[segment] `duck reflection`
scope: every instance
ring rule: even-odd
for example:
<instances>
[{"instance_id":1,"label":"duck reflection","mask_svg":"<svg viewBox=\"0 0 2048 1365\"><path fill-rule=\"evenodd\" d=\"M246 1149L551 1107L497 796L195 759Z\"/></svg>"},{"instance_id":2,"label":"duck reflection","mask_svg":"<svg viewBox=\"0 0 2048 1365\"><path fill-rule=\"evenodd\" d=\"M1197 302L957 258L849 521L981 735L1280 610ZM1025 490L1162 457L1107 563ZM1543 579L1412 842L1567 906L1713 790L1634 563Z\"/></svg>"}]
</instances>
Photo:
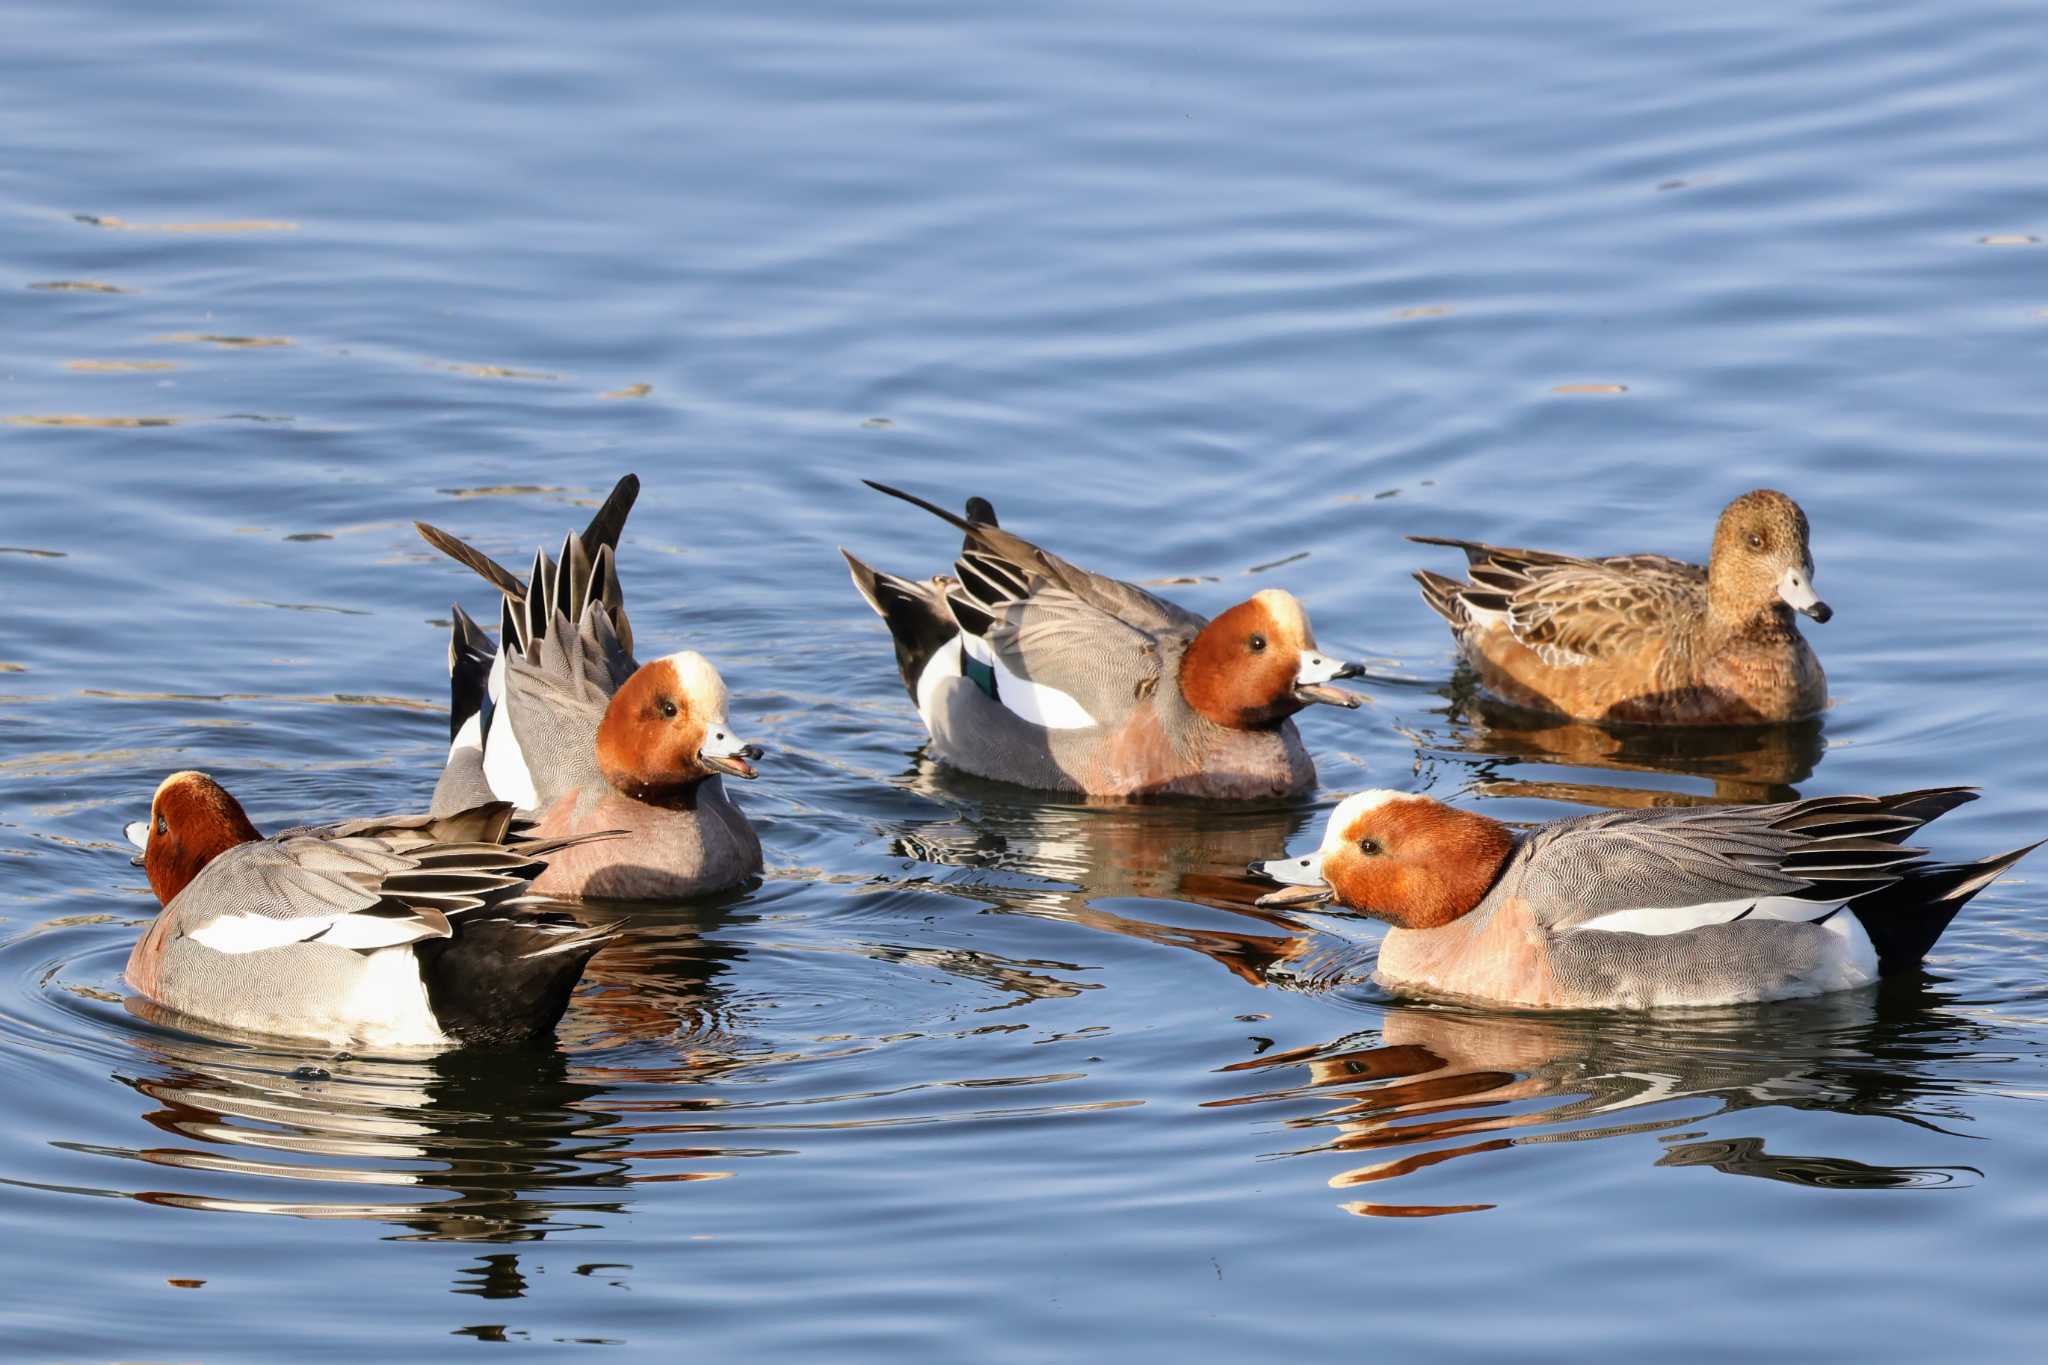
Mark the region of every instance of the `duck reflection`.
<instances>
[{"instance_id":1,"label":"duck reflection","mask_svg":"<svg viewBox=\"0 0 2048 1365\"><path fill-rule=\"evenodd\" d=\"M1766 803L1797 799L1795 784L1809 779L1826 749L1820 719L1783 725L1715 727L1604 726L1506 705L1478 691L1462 666L1449 688L1445 731L1419 737L1424 747L1448 755L1469 756L1482 777L1476 788L1489 795L1532 797L1596 806L1642 808L1684 805ZM1706 791L1677 791L1615 784L1506 777L1500 773L1526 764L1548 764L1631 773L1668 774L1702 781Z\"/></svg>"},{"instance_id":2,"label":"duck reflection","mask_svg":"<svg viewBox=\"0 0 2048 1365\"><path fill-rule=\"evenodd\" d=\"M992 911L1051 919L1201 952L1249 982L1264 984L1273 965L1303 956L1316 937L1292 920L1254 904L1267 888L1247 880L1244 867L1303 831L1315 813L1299 805L1223 805L1195 802L1095 805L1017 799L1014 790L964 777L926 763L912 776L913 789L960 812L958 819L907 825L891 845L897 856L992 875L947 880L947 892L986 903ZM1272 929L1270 933L1170 926L1119 912L1117 902L1138 899L1188 902L1234 913Z\"/></svg>"},{"instance_id":3,"label":"duck reflection","mask_svg":"<svg viewBox=\"0 0 2048 1365\"><path fill-rule=\"evenodd\" d=\"M136 1192L141 1202L184 1209L385 1222L398 1230L393 1239L519 1243L629 1212L630 1188L640 1181L715 1180L734 1174L729 1152L710 1144L685 1152L631 1148L623 1079L662 1089L705 1084L746 1061L727 1019L719 979L737 951L708 937L723 913L718 907L645 907L622 938L595 959L552 1047L455 1049L432 1054L367 1057L299 1049L277 1039L201 1037L174 1028L145 1001L135 1007L148 1026L129 1035L142 1065L119 1079L150 1103L142 1118L169 1140L144 1148L91 1147L91 1151L186 1173L178 1187ZM516 1293L521 1281L515 1256L481 1262L461 1292Z\"/></svg>"},{"instance_id":4,"label":"duck reflection","mask_svg":"<svg viewBox=\"0 0 2048 1365\"><path fill-rule=\"evenodd\" d=\"M1267 1088L1211 1102L1210 1107L1309 1107L1281 1121L1314 1140L1282 1155L1370 1157L1329 1177L1334 1190L1364 1190L1455 1161L1546 1144L1662 1135L1657 1167L1706 1166L1723 1172L1831 1189L1901 1189L1953 1184L1981 1174L1971 1167L1873 1164L1845 1157L1771 1154L1760 1136L1713 1137L1699 1128L1746 1110L1775 1107L1881 1117L1944 1133L1942 1090L1918 1065L1984 1036L1985 1029L1929 1006L1926 990L1915 985L1897 993L1854 992L1773 1006L1631 1017L1491 1014L1437 1006L1390 1005L1379 1030L1225 1066ZM1377 1216L1419 1216L1489 1209L1492 1203L1423 1204L1358 1200L1342 1205L1349 1213Z\"/></svg>"},{"instance_id":5,"label":"duck reflection","mask_svg":"<svg viewBox=\"0 0 2048 1365\"><path fill-rule=\"evenodd\" d=\"M971 778L922 760L906 781L911 790L955 810L959 819L905 824L895 846L898 854L944 865L1022 874L1082 888L1091 898L1133 897L1187 899L1249 910L1260 891L1244 881L1245 864L1260 856L1261 840L1286 839L1304 829L1315 813L1304 805L1181 801L1093 804L1021 796L1015 788Z\"/></svg>"}]
</instances>

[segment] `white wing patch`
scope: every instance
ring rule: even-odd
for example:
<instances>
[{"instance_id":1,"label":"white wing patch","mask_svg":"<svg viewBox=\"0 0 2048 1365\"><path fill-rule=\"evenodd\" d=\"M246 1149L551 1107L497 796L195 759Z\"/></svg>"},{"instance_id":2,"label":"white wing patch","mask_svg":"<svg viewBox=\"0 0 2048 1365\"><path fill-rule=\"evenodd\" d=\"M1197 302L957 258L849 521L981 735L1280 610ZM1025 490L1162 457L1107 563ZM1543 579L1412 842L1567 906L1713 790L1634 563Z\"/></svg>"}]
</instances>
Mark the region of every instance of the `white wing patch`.
<instances>
[{"instance_id":1,"label":"white wing patch","mask_svg":"<svg viewBox=\"0 0 2048 1365\"><path fill-rule=\"evenodd\" d=\"M537 793L529 769L509 718L503 711L505 655L502 650L494 660L488 682L489 695L501 708L484 745L484 774L490 790L498 799L512 802L518 809L531 810L538 805Z\"/></svg>"},{"instance_id":2,"label":"white wing patch","mask_svg":"<svg viewBox=\"0 0 2048 1365\"><path fill-rule=\"evenodd\" d=\"M1682 907L1632 909L1610 912L1572 927L1572 932L1599 931L1660 935L1678 934L1709 925L1732 922L1738 919L1812 922L1836 912L1828 924L1845 917L1840 906L1786 896L1737 898Z\"/></svg>"},{"instance_id":3,"label":"white wing patch","mask_svg":"<svg viewBox=\"0 0 2048 1365\"><path fill-rule=\"evenodd\" d=\"M1063 691L1022 678L1006 669L983 640L963 633L956 637L966 654L990 668L996 680L997 700L1016 716L1032 724L1051 729L1083 729L1095 727L1098 723L1078 700Z\"/></svg>"},{"instance_id":4,"label":"white wing patch","mask_svg":"<svg viewBox=\"0 0 2048 1365\"><path fill-rule=\"evenodd\" d=\"M415 910L413 914L400 916L356 914L341 916L332 921L329 929L318 937L317 942L335 947L360 951L378 949L412 943L427 938L452 937L452 929L445 918L434 912L424 912L429 918L421 917L423 912Z\"/></svg>"},{"instance_id":5,"label":"white wing patch","mask_svg":"<svg viewBox=\"0 0 2048 1365\"><path fill-rule=\"evenodd\" d=\"M214 918L187 935L193 941L221 954L238 955L311 940L339 948L363 951L407 944L429 937L447 937L451 932L444 917L437 922L413 916L354 915L282 917L232 913Z\"/></svg>"},{"instance_id":6,"label":"white wing patch","mask_svg":"<svg viewBox=\"0 0 2048 1365\"><path fill-rule=\"evenodd\" d=\"M248 914L230 914L216 917L189 933L186 937L216 952L233 955L245 954L301 941L333 922L330 918L306 917L291 919Z\"/></svg>"},{"instance_id":7,"label":"white wing patch","mask_svg":"<svg viewBox=\"0 0 2048 1365\"><path fill-rule=\"evenodd\" d=\"M931 654L917 682L917 709L928 730L933 729L941 687L946 681L958 679L974 685L964 674L966 657L988 667L995 678L999 704L1024 721L1049 729L1085 729L1099 724L1076 699L1063 691L1024 679L1007 670L982 640L960 633Z\"/></svg>"}]
</instances>

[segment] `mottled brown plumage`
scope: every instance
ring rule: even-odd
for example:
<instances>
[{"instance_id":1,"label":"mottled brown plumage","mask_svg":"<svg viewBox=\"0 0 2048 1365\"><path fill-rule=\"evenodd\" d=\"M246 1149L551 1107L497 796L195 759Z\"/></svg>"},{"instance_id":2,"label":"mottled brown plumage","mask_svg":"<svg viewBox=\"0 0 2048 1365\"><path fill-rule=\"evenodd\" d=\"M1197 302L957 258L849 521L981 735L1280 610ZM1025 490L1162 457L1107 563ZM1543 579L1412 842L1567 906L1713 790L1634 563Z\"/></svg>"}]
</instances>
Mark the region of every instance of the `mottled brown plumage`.
<instances>
[{"instance_id":1,"label":"mottled brown plumage","mask_svg":"<svg viewBox=\"0 0 2048 1365\"><path fill-rule=\"evenodd\" d=\"M1791 619L1795 608L1825 622L1832 612L1811 593L1813 571L1805 515L1793 500L1772 490L1757 490L1731 501L1719 520L1709 567L1649 554L1584 558L1441 537L1413 536L1411 541L1457 547L1468 555L1468 582L1417 571L1426 602L1450 623L1461 652L1486 687L1509 702L1586 719L1662 724L1752 724L1806 719L1825 707L1827 685L1820 664Z\"/></svg>"}]
</instances>

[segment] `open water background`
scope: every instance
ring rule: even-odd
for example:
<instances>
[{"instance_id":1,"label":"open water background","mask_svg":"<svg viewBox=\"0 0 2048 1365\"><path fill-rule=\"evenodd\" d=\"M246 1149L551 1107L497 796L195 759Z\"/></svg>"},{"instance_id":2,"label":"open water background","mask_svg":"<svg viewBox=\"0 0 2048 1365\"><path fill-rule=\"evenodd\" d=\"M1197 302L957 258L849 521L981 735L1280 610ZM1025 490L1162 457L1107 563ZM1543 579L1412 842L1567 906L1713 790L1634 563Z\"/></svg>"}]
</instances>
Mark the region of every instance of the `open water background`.
<instances>
[{"instance_id":1,"label":"open water background","mask_svg":"<svg viewBox=\"0 0 2048 1365\"><path fill-rule=\"evenodd\" d=\"M1975 782L1986 796L1929 831L1938 851L1975 856L2048 834L2045 361L2048 357L2048 25L2038 4L1415 5L882 4L163 6L0 3L0 1355L22 1360L444 1360L511 1343L531 1357L1394 1359L2038 1359L2048 1168L2048 864L2035 858L1965 911L1917 982L1807 1004L1656 1019L1495 1015L1390 1001L1367 984L1374 937L1255 916L1243 863L1306 844L1333 799L1367 784L1418 789L1527 821L1606 801L1744 799ZM167 770L209 769L268 827L423 804L442 751L447 602L495 614L487 590L413 537L421 516L520 566L630 468L646 481L622 559L641 649L695 647L714 657L768 763L739 796L765 835L768 879L723 903L649 911L594 967L551 1052L380 1059L177 1034L132 1013L119 970L153 904L119 837ZM880 625L851 591L835 545L912 575L944 566L952 534L857 485L866 475L955 502L974 492L1060 553L1215 611L1270 583L1301 594L1330 650L1372 661L1371 708L1303 717L1325 791L1296 808L1088 810L931 771ZM1801 732L1650 739L1491 717L1453 684L1448 638L1406 575L1456 558L1400 540L1423 531L1582 551L1703 554L1720 504L1760 483L1790 491L1811 515L1834 709Z\"/></svg>"}]
</instances>

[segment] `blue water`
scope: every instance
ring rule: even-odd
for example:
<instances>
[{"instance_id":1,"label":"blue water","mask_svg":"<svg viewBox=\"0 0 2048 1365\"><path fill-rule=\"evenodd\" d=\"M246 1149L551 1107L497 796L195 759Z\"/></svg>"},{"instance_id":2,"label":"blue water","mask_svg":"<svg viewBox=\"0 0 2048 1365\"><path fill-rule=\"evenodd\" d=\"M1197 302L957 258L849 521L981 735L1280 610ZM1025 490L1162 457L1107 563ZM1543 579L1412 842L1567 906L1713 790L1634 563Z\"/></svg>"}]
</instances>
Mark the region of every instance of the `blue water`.
<instances>
[{"instance_id":1,"label":"blue water","mask_svg":"<svg viewBox=\"0 0 2048 1365\"><path fill-rule=\"evenodd\" d=\"M2048 834L2044 349L2048 351L2048 30L2032 5L1387 5L741 6L77 4L0 6L0 960L0 1355L19 1360L444 1360L488 1341L617 1359L1481 1359L2036 1359L2048 1163L2048 908L2038 856L1970 905L1917 981L1813 1003L1659 1019L1535 1018L1391 1002L1367 983L1374 936L1255 913L1243 862L1307 844L1328 804L1362 785L1424 790L1518 821L1619 804L1980 784L1986 796L1928 832L1940 852L1982 855ZM381 1059L177 1034L134 1013L119 970L153 903L118 834L172 768L209 769L267 826L423 805L444 743L446 605L490 598L409 529L426 517L519 564L630 469L646 481L621 557L638 638L712 655L770 765L740 797L764 834L769 875L753 893L643 916L594 966L550 1053ZM1270 584L1302 595L1329 650L1371 661L1370 708L1303 718L1325 789L1293 808L1088 810L932 770L880 625L849 588L836 545L912 575L938 571L956 542L941 525L858 487L867 475L953 502L977 492L1053 550L1212 612ZM1411 531L1577 550L1703 555L1720 504L1761 483L1791 492L1810 513L1834 708L1803 730L1675 740L1513 720L1475 702L1406 573L1447 564Z\"/></svg>"}]
</instances>

